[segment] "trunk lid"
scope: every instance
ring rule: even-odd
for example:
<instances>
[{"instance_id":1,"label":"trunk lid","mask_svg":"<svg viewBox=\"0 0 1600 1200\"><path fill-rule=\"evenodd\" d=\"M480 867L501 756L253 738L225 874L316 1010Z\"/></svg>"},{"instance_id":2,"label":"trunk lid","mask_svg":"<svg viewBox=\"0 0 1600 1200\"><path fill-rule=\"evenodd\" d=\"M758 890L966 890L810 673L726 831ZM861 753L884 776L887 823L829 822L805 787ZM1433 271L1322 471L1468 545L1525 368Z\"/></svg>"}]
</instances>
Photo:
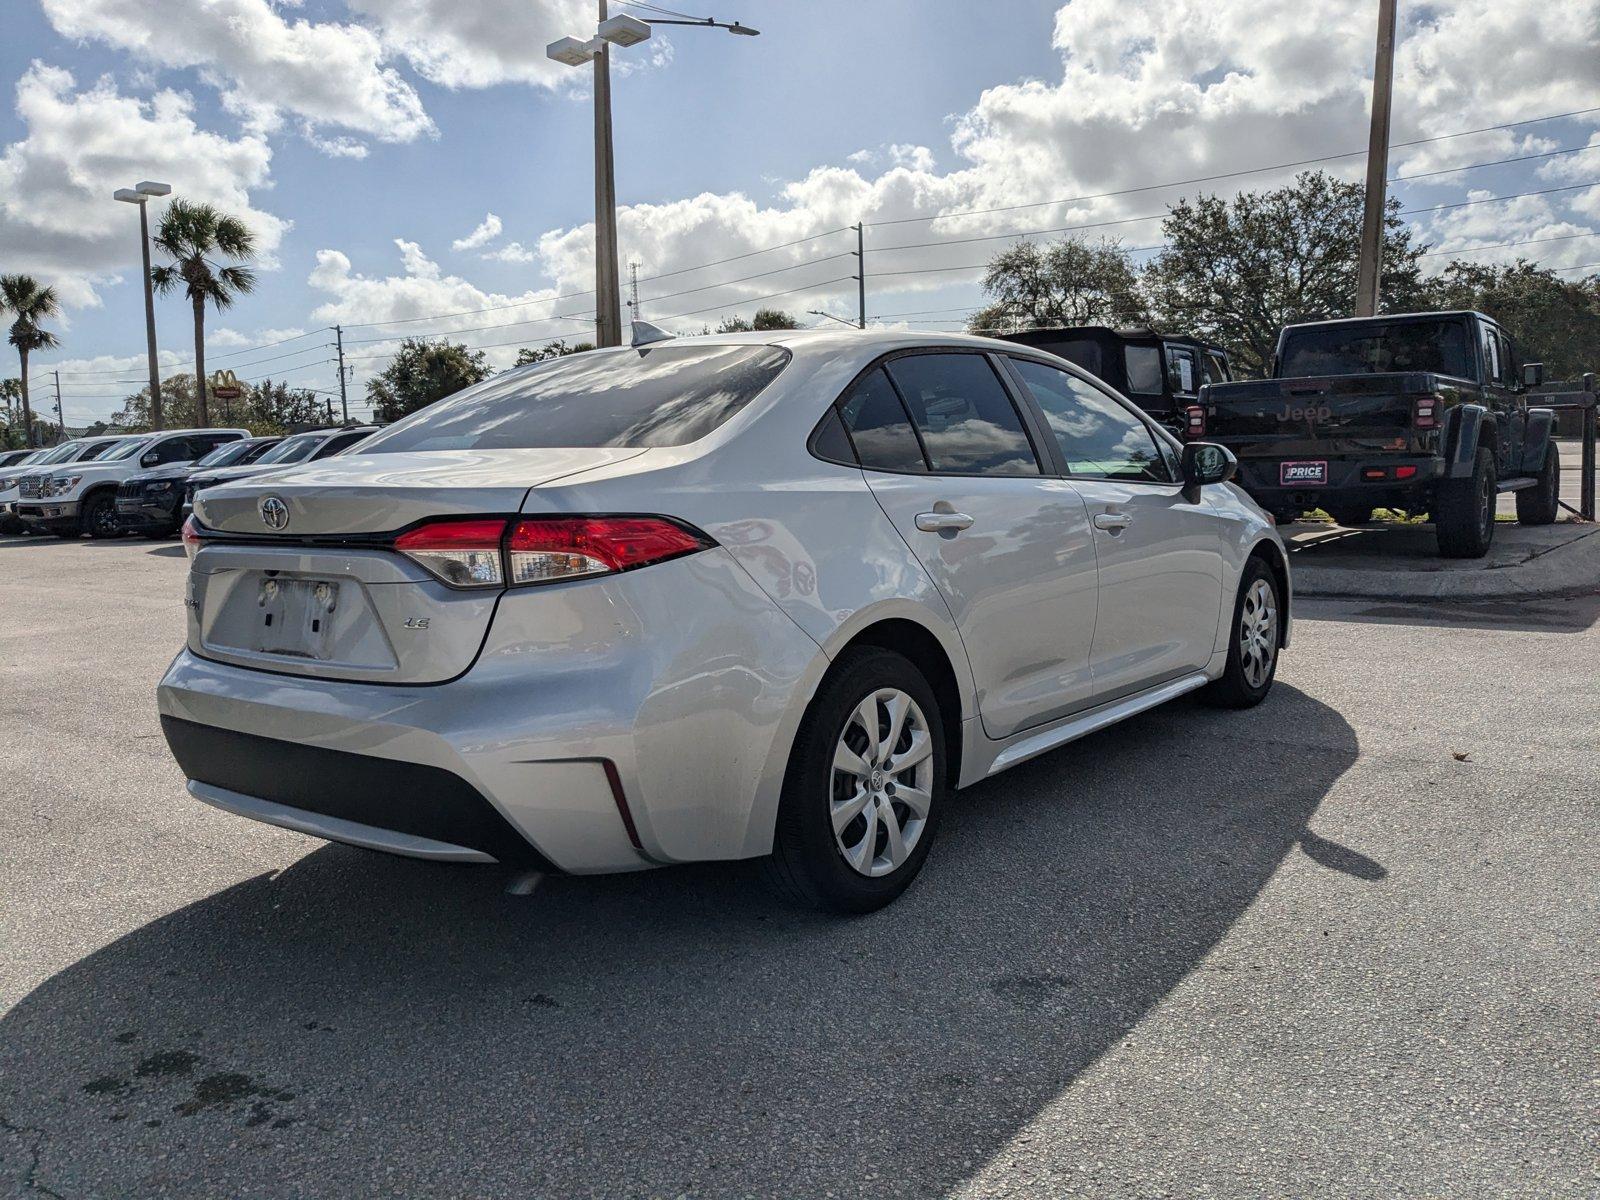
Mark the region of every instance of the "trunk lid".
<instances>
[{"instance_id":1,"label":"trunk lid","mask_svg":"<svg viewBox=\"0 0 1600 1200\"><path fill-rule=\"evenodd\" d=\"M1353 453L1413 448L1413 407L1418 400L1455 391L1458 385L1430 373L1410 372L1245 381L1208 386L1202 399L1206 425L1205 437L1227 445L1242 457Z\"/></svg>"},{"instance_id":2,"label":"trunk lid","mask_svg":"<svg viewBox=\"0 0 1600 1200\"><path fill-rule=\"evenodd\" d=\"M643 450L601 448L431 452L338 457L208 489L196 501L196 517L209 534L194 558L188 584L189 644L193 653L237 665L290 674L394 684L444 683L470 667L483 643L502 589L449 587L412 560L379 544L387 534L431 519L516 514L532 489L639 456ZM268 500L274 521L270 526L262 514Z\"/></svg>"}]
</instances>

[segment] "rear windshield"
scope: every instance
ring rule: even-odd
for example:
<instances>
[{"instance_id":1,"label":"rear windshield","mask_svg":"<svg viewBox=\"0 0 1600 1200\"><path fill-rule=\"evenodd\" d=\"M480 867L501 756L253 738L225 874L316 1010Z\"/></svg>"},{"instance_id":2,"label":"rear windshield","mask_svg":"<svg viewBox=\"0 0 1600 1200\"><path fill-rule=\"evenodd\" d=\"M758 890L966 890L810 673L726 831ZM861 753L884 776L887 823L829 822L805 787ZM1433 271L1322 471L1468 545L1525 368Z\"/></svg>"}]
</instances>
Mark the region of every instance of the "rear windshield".
<instances>
[{"instance_id":1,"label":"rear windshield","mask_svg":"<svg viewBox=\"0 0 1600 1200\"><path fill-rule=\"evenodd\" d=\"M691 345L584 352L500 375L425 408L368 440L361 453L473 449L631 447L667 447L687 444L706 436L752 400L780 373L791 357L787 350L763 345Z\"/></svg>"},{"instance_id":2,"label":"rear windshield","mask_svg":"<svg viewBox=\"0 0 1600 1200\"><path fill-rule=\"evenodd\" d=\"M1415 320L1332 325L1289 331L1284 337L1278 376L1285 378L1396 372L1429 372L1467 379L1476 377L1465 322L1459 319L1431 321Z\"/></svg>"}]
</instances>

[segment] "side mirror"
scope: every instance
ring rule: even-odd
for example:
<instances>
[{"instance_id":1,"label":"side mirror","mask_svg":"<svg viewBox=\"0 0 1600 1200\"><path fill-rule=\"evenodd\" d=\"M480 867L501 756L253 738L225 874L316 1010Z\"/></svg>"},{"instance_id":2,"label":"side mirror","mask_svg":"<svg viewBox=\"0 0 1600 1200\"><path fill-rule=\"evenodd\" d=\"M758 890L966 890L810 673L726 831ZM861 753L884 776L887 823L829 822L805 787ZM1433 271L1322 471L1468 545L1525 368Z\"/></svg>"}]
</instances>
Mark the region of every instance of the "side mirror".
<instances>
[{"instance_id":1,"label":"side mirror","mask_svg":"<svg viewBox=\"0 0 1600 1200\"><path fill-rule=\"evenodd\" d=\"M1203 485L1224 483L1234 478L1237 470L1237 458L1226 448L1211 442L1194 441L1185 443L1182 451L1181 466L1185 497L1194 503L1198 503Z\"/></svg>"},{"instance_id":2,"label":"side mirror","mask_svg":"<svg viewBox=\"0 0 1600 1200\"><path fill-rule=\"evenodd\" d=\"M142 455L140 461L140 465L145 468L151 468L159 465L160 459L158 453L154 451L150 451Z\"/></svg>"},{"instance_id":3,"label":"side mirror","mask_svg":"<svg viewBox=\"0 0 1600 1200\"><path fill-rule=\"evenodd\" d=\"M1543 362L1524 362L1522 369L1522 384L1525 389L1532 389L1541 386L1545 378Z\"/></svg>"}]
</instances>

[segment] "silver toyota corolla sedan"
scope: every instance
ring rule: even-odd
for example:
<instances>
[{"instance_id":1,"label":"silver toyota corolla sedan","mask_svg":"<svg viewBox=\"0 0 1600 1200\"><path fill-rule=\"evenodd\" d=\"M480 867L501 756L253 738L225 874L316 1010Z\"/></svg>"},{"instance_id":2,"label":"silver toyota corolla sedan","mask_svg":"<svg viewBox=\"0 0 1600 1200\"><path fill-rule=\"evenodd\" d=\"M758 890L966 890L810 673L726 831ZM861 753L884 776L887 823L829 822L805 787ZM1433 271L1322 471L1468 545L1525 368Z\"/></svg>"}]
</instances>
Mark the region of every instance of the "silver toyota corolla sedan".
<instances>
[{"instance_id":1,"label":"silver toyota corolla sedan","mask_svg":"<svg viewBox=\"0 0 1600 1200\"><path fill-rule=\"evenodd\" d=\"M359 846L449 862L499 862L541 871L608 872L690 861L770 856L773 877L804 902L864 912L894 899L924 866L948 793L1196 688L1223 705L1246 707L1265 698L1290 629L1288 562L1270 519L1229 480L1234 463L1222 447L1179 442L1082 370L1028 347L957 335L839 330L708 336L590 352L507 372L390 425L351 455L205 491L188 528L188 642L158 688L162 727L196 797L231 812Z\"/></svg>"}]
</instances>

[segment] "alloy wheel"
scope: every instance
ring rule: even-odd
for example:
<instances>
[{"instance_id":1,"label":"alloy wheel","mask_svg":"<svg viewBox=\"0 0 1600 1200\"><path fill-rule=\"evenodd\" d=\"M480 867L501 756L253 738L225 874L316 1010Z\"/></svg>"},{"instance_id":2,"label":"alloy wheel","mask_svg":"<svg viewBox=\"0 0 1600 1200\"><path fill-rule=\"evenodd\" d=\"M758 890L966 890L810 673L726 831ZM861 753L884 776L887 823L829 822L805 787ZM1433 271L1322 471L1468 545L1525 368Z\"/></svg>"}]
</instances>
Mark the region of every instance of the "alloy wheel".
<instances>
[{"instance_id":1,"label":"alloy wheel","mask_svg":"<svg viewBox=\"0 0 1600 1200\"><path fill-rule=\"evenodd\" d=\"M1252 688L1262 688L1270 677L1278 646L1278 615L1275 595L1268 581L1258 578L1251 583L1245 595L1240 618L1239 635L1240 662L1246 679Z\"/></svg>"},{"instance_id":2,"label":"alloy wheel","mask_svg":"<svg viewBox=\"0 0 1600 1200\"><path fill-rule=\"evenodd\" d=\"M853 709L838 737L832 763L830 786L830 813L836 846L853 871L873 877L889 874L905 862L922 838L931 807L933 780L933 744L924 713L911 696L896 688L881 688L870 693Z\"/></svg>"}]
</instances>

